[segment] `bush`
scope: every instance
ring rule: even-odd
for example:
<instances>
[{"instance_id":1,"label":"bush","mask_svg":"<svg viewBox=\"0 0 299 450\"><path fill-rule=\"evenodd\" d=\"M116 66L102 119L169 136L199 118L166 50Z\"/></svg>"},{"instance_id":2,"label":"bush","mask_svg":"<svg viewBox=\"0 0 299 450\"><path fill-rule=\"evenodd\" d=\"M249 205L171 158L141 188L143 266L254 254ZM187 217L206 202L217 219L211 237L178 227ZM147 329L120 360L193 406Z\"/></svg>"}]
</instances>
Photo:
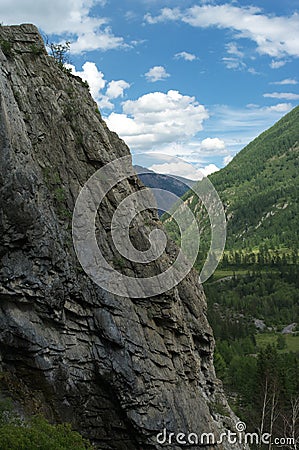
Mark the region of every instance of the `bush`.
<instances>
[{"instance_id":1,"label":"bush","mask_svg":"<svg viewBox=\"0 0 299 450\"><path fill-rule=\"evenodd\" d=\"M1 40L0 43L1 48L3 52L7 57L12 55L12 46L11 42L10 42L6 40Z\"/></svg>"},{"instance_id":2,"label":"bush","mask_svg":"<svg viewBox=\"0 0 299 450\"><path fill-rule=\"evenodd\" d=\"M42 46L40 45L39 45L34 44L30 45L30 50L33 55L38 56L42 54L43 54L44 50Z\"/></svg>"},{"instance_id":3,"label":"bush","mask_svg":"<svg viewBox=\"0 0 299 450\"><path fill-rule=\"evenodd\" d=\"M56 61L60 68L64 68L64 64L69 63L69 59L70 43L71 42L67 41L63 44L47 43L49 44L47 44L50 50L50 54L54 59Z\"/></svg>"},{"instance_id":4,"label":"bush","mask_svg":"<svg viewBox=\"0 0 299 450\"><path fill-rule=\"evenodd\" d=\"M94 447L77 432L73 431L70 424L65 424L51 425L43 416L34 416L29 420L23 421L11 412L11 404L6 401L0 403L0 446L1 450L90 450Z\"/></svg>"}]
</instances>

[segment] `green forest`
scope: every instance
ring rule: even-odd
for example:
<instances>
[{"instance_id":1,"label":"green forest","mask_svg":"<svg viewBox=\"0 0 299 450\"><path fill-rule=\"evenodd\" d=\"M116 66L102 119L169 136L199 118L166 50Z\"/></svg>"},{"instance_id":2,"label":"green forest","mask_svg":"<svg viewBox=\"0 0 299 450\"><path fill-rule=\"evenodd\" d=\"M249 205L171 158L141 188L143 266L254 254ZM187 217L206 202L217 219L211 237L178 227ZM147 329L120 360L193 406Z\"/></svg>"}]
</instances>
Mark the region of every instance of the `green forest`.
<instances>
[{"instance_id":1,"label":"green forest","mask_svg":"<svg viewBox=\"0 0 299 450\"><path fill-rule=\"evenodd\" d=\"M283 271L257 271L212 282L205 285L208 304L208 317L216 338L215 365L216 373L222 381L231 404L235 411L247 425L250 430L261 430L261 422L268 433L271 428L274 436L291 436L291 428L288 422L294 412L298 416L299 361L298 357L299 341L298 325L294 325L292 333L282 334L281 332L287 324L298 322L299 274L298 267ZM271 423L271 417L274 413L276 420ZM256 319L260 325L259 331L255 324Z\"/></svg>"}]
</instances>

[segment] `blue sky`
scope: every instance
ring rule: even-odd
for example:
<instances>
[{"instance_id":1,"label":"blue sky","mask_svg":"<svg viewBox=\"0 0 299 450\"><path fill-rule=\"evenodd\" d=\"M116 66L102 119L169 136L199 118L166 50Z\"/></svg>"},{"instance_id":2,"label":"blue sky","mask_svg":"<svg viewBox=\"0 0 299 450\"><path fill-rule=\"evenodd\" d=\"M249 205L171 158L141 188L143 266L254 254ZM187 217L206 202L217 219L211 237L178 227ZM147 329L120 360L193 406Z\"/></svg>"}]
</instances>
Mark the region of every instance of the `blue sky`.
<instances>
[{"instance_id":1,"label":"blue sky","mask_svg":"<svg viewBox=\"0 0 299 450\"><path fill-rule=\"evenodd\" d=\"M225 2L221 1L131 0L46 0L0 0L0 16L3 24L34 23L54 42L71 41L70 62L74 71L88 81L93 95L109 127L117 132L126 142L134 155L149 153L156 155L155 169L196 178L200 169L207 173L224 166L240 149L299 103L299 4L298 0L242 1ZM191 165L187 165L171 157L180 157ZM159 154L168 155L168 159Z\"/></svg>"}]
</instances>

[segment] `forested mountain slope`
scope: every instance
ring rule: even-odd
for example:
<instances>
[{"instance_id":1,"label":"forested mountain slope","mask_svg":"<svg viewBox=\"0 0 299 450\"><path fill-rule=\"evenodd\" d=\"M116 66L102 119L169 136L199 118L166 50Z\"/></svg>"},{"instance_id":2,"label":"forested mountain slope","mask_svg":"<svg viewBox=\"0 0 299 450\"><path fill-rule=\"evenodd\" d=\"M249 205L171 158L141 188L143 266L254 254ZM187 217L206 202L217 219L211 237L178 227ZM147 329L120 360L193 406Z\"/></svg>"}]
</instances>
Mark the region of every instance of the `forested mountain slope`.
<instances>
[{"instance_id":1,"label":"forested mountain slope","mask_svg":"<svg viewBox=\"0 0 299 450\"><path fill-rule=\"evenodd\" d=\"M270 257L276 252L276 258L286 255L291 259L294 251L297 255L298 243L298 213L299 153L299 107L296 107L273 126L264 132L237 154L227 166L209 177L217 191L223 203L227 220L227 237L226 250L231 253L237 250L243 249L245 255L250 255L253 259L257 258L257 252L267 252L271 248ZM203 231L200 260L209 247L209 223L204 209L191 189L183 197L197 217L200 227ZM174 224L171 218L164 216L165 225L176 240L176 232Z\"/></svg>"},{"instance_id":2,"label":"forested mountain slope","mask_svg":"<svg viewBox=\"0 0 299 450\"><path fill-rule=\"evenodd\" d=\"M296 107L273 126L258 137L242 150L231 162L227 167L211 175L210 179L214 185L225 205L228 222L228 247L251 247L267 243L271 247L285 247L289 248L298 247L298 202L299 162L299 107Z\"/></svg>"}]
</instances>

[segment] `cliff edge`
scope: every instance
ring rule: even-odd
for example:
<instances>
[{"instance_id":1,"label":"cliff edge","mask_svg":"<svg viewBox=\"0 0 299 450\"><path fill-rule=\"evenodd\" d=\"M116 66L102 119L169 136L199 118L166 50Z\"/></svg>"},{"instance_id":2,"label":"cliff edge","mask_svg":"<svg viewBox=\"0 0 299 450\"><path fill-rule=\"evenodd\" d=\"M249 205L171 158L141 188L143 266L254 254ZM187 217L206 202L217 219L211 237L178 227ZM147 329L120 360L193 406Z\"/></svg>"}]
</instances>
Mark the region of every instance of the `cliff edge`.
<instances>
[{"instance_id":1,"label":"cliff edge","mask_svg":"<svg viewBox=\"0 0 299 450\"><path fill-rule=\"evenodd\" d=\"M74 252L71 231L72 210L81 188L94 172L107 163L130 153L126 144L108 129L82 80L63 70L47 53L37 29L32 25L25 24L20 26L0 27L0 231L1 235L0 250L0 347L2 379L1 391L14 398L27 414L42 412L53 422L69 422L100 449L136 449L185 448L177 443L170 446L159 444L156 437L165 427L169 432L220 433L229 428L234 431L236 419L228 406L213 367L214 340L206 316L206 301L195 273L191 272L179 285L166 293L149 298L131 298L114 295L98 287L83 271ZM111 241L109 225L118 202L144 187L136 176L119 183L106 197L98 216L98 235L106 258L119 270L132 271L131 265L119 260ZM138 226L131 230L140 247L147 246L148 231L159 226L157 216L149 211L139 217ZM146 277L161 268L159 263L138 269ZM224 443L217 446L192 446L203 448L230 449L230 445ZM171 262L171 251L175 252L170 243L169 250L162 263ZM246 447L235 445L236 449Z\"/></svg>"}]
</instances>

